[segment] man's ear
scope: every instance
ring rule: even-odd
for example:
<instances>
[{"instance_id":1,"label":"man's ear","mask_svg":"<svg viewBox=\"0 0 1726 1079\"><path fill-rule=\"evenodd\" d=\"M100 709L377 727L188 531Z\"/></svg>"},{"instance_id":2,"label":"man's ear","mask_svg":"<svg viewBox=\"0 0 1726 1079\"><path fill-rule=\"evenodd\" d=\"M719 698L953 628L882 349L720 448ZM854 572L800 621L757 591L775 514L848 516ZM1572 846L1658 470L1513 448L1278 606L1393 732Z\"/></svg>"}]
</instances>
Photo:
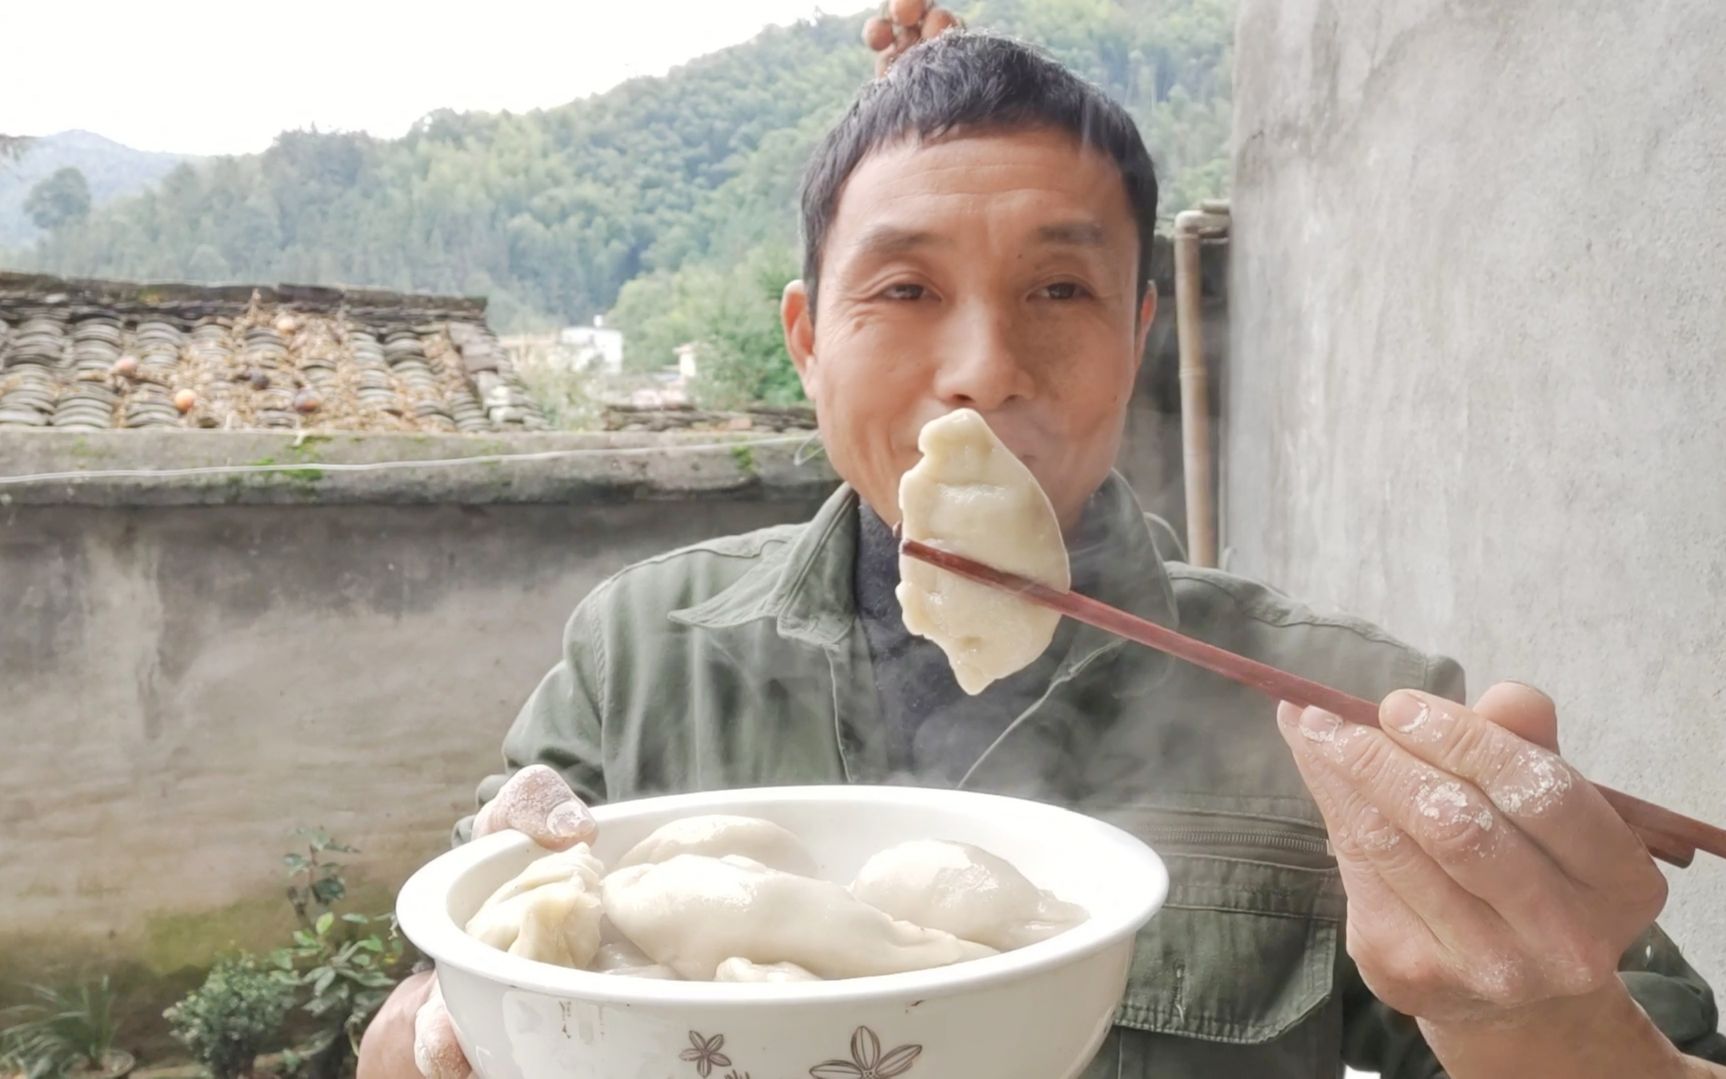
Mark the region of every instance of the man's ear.
<instances>
[{"instance_id":1,"label":"man's ear","mask_svg":"<svg viewBox=\"0 0 1726 1079\"><path fill-rule=\"evenodd\" d=\"M781 315L785 346L802 383L805 395L811 400L816 399L817 366L814 351L813 311L810 306L807 288L801 280L794 280L784 288L781 305Z\"/></svg>"},{"instance_id":2,"label":"man's ear","mask_svg":"<svg viewBox=\"0 0 1726 1079\"><path fill-rule=\"evenodd\" d=\"M1140 305L1136 330L1136 354L1142 360L1145 350L1148 334L1156 314L1158 303L1157 285L1153 281L1147 284L1144 297Z\"/></svg>"}]
</instances>

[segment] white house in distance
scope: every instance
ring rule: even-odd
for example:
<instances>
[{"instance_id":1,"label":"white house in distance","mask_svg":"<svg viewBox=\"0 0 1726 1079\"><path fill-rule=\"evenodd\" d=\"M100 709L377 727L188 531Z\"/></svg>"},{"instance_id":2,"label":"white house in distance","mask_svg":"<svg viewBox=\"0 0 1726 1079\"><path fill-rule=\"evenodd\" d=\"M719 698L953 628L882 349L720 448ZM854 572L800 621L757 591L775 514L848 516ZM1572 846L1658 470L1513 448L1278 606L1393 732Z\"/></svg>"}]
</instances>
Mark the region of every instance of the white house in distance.
<instances>
[{"instance_id":1,"label":"white house in distance","mask_svg":"<svg viewBox=\"0 0 1726 1079\"><path fill-rule=\"evenodd\" d=\"M692 382L698 377L699 344L691 342L677 347L675 351L679 380L684 383Z\"/></svg>"},{"instance_id":2,"label":"white house in distance","mask_svg":"<svg viewBox=\"0 0 1726 1079\"><path fill-rule=\"evenodd\" d=\"M603 316L595 316L592 326L572 326L561 329L558 339L560 359L576 370L615 375L622 374L624 338L622 332L605 326Z\"/></svg>"}]
</instances>

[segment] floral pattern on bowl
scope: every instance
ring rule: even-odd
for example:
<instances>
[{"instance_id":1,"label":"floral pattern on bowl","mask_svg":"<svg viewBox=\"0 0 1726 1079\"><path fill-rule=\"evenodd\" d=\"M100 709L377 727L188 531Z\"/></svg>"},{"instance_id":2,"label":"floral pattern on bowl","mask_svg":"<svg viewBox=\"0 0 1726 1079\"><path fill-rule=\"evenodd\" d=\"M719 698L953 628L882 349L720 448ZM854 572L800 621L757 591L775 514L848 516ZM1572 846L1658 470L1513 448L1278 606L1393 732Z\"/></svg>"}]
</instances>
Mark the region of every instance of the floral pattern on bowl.
<instances>
[{"instance_id":1,"label":"floral pattern on bowl","mask_svg":"<svg viewBox=\"0 0 1726 1079\"><path fill-rule=\"evenodd\" d=\"M869 1026L859 1026L851 1036L850 1059L831 1059L811 1067L808 1073L811 1079L893 1079L910 1071L923 1051L922 1045L906 1044L883 1053L879 1036ZM725 1035L718 1034L708 1037L692 1029L688 1034L691 1047L680 1050L679 1060L694 1064L697 1076L707 1079L718 1069L731 1069L732 1059L724 1053ZM749 1073L732 1070L726 1073L722 1079L750 1079Z\"/></svg>"}]
</instances>

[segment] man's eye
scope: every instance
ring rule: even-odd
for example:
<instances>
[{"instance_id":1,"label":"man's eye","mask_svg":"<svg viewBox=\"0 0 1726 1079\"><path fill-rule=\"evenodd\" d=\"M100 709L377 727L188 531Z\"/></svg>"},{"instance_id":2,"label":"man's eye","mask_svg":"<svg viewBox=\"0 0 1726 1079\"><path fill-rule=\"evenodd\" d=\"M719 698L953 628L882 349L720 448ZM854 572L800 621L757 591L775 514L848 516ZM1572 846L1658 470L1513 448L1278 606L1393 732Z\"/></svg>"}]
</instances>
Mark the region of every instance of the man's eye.
<instances>
[{"instance_id":1,"label":"man's eye","mask_svg":"<svg viewBox=\"0 0 1726 1079\"><path fill-rule=\"evenodd\" d=\"M882 297L891 300L913 301L923 298L926 291L922 285L911 283L898 283L889 286L881 292Z\"/></svg>"},{"instance_id":2,"label":"man's eye","mask_svg":"<svg viewBox=\"0 0 1726 1079\"><path fill-rule=\"evenodd\" d=\"M1051 300L1069 300L1081 298L1088 294L1084 287L1075 282L1057 282L1043 287L1041 291Z\"/></svg>"}]
</instances>

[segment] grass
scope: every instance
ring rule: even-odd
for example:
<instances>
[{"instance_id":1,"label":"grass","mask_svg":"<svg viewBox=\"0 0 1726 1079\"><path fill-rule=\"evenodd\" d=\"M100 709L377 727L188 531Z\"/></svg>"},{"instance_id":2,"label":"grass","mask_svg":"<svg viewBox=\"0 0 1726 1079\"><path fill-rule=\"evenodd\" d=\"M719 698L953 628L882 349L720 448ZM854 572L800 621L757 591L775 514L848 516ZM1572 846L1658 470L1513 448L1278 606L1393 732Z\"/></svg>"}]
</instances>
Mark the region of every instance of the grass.
<instances>
[{"instance_id":1,"label":"grass","mask_svg":"<svg viewBox=\"0 0 1726 1079\"><path fill-rule=\"evenodd\" d=\"M753 477L758 475L758 469L753 452L752 447L746 444L739 444L731 447L731 455L739 471L747 476Z\"/></svg>"},{"instance_id":2,"label":"grass","mask_svg":"<svg viewBox=\"0 0 1726 1079\"><path fill-rule=\"evenodd\" d=\"M116 1033L113 1011L115 997L108 977L104 975L98 983L64 988L29 986L35 1000L0 1012L0 1066L20 1068L29 1079L52 1077L81 1068L100 1071L105 1057L113 1050Z\"/></svg>"},{"instance_id":3,"label":"grass","mask_svg":"<svg viewBox=\"0 0 1726 1079\"><path fill-rule=\"evenodd\" d=\"M517 365L517 373L525 390L540 408L551 428L567 430L592 430L599 418L599 406L589 393L587 375L548 363L522 363Z\"/></svg>"}]
</instances>

